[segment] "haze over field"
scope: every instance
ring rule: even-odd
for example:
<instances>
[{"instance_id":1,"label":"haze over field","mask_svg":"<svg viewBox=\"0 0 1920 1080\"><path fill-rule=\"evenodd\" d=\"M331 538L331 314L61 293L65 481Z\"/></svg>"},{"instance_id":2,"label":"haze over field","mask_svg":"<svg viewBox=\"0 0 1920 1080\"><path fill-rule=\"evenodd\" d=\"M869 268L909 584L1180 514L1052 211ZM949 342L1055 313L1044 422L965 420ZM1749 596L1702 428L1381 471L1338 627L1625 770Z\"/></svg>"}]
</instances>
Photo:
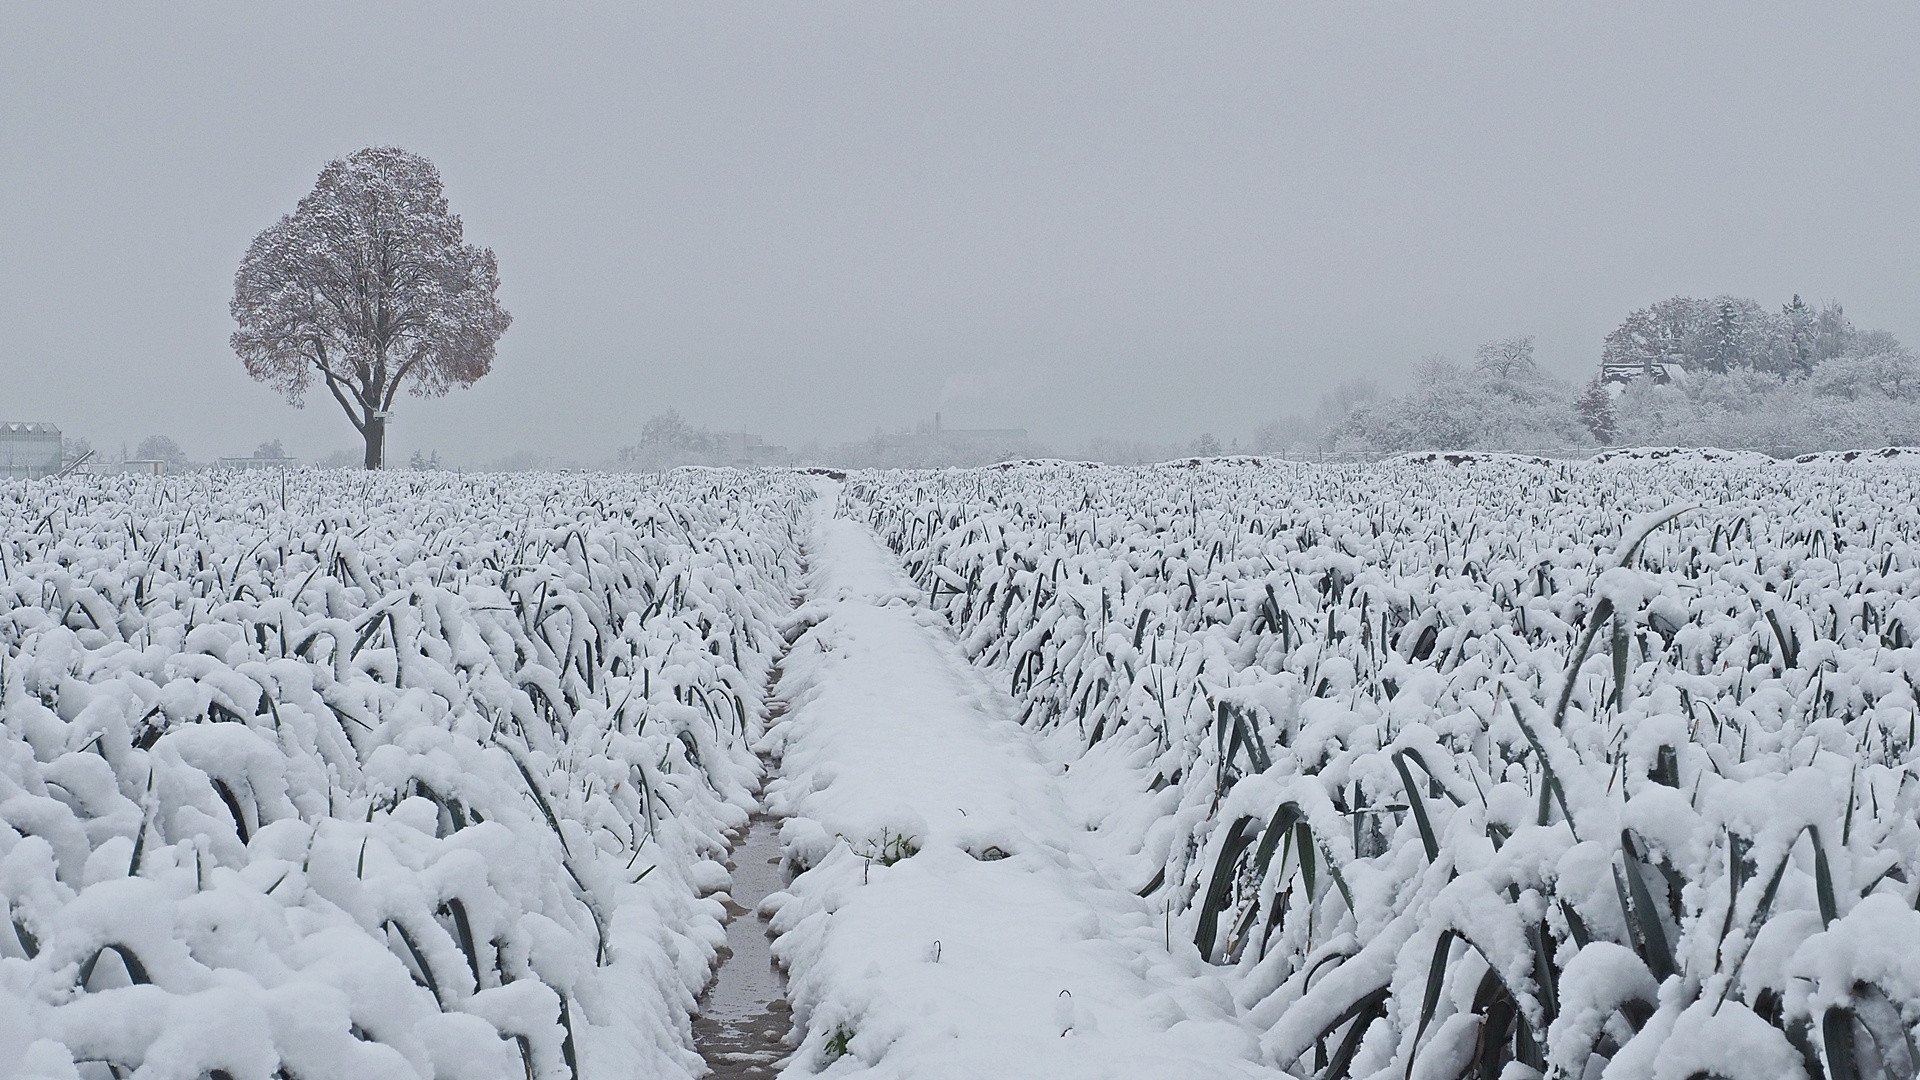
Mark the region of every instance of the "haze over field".
<instances>
[{"instance_id":1,"label":"haze over field","mask_svg":"<svg viewBox=\"0 0 1920 1080\"><path fill-rule=\"evenodd\" d=\"M1622 315L1669 296L1842 299L1852 320L1918 342L1920 77L1909 57L1920 10L1890 2L1819 10L1776 5L1410 8L1047 4L930 9L864 4L526 8L349 4L314 10L206 5L139 8L7 4L0 52L0 420L50 420L106 449L167 432L195 459L242 453L271 438L310 461L356 441L324 394L297 413L243 373L227 342L234 271L252 236L291 210L325 163L367 145L400 144L435 161L471 240L495 250L512 325L490 377L440 400L399 400L390 461L427 447L463 463L521 453L602 462L668 407L711 430L743 428L796 447L858 438L942 415L951 427L1026 427L1038 441L1241 439L1359 374L1399 391L1429 352L1470 361L1478 343L1531 333L1548 372L1583 382Z\"/></svg>"}]
</instances>

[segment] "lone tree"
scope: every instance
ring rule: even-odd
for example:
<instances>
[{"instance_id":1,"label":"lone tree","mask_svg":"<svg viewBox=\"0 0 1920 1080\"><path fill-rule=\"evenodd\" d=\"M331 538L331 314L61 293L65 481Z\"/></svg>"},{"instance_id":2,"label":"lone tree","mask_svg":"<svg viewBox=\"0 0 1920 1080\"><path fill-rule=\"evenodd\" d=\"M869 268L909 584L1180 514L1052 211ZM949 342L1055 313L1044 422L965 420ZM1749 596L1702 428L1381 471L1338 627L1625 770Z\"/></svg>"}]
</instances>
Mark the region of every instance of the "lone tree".
<instances>
[{"instance_id":1,"label":"lone tree","mask_svg":"<svg viewBox=\"0 0 1920 1080\"><path fill-rule=\"evenodd\" d=\"M464 242L461 219L449 211L437 169L426 158L396 147L371 147L325 165L314 188L294 211L256 236L238 270L230 310L239 327L230 342L251 376L272 385L298 408L316 373L365 439L365 468L384 465L385 421L403 384L416 396L438 396L455 386L468 386L487 373L511 317L497 300L498 272L493 252Z\"/></svg>"}]
</instances>

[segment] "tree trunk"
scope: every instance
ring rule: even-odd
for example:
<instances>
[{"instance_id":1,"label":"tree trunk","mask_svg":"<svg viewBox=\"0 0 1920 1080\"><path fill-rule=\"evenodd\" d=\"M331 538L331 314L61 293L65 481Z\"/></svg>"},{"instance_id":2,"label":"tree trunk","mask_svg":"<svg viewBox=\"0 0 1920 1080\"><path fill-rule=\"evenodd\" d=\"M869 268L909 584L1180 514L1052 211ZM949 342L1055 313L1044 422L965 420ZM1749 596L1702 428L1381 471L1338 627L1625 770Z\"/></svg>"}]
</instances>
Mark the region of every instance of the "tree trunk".
<instances>
[{"instance_id":1,"label":"tree trunk","mask_svg":"<svg viewBox=\"0 0 1920 1080\"><path fill-rule=\"evenodd\" d=\"M364 467L369 470L384 468L385 418L382 414L375 413L368 416L364 433L365 443Z\"/></svg>"}]
</instances>

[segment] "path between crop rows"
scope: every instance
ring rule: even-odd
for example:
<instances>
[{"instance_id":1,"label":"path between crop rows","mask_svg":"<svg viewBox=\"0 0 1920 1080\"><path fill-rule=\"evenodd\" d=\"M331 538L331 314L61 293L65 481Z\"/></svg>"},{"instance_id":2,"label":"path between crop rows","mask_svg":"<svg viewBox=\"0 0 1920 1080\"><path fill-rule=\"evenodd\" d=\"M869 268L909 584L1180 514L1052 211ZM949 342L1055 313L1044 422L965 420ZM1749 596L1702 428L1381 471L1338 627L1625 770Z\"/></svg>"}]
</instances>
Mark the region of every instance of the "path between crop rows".
<instances>
[{"instance_id":1,"label":"path between crop rows","mask_svg":"<svg viewBox=\"0 0 1920 1080\"><path fill-rule=\"evenodd\" d=\"M811 534L809 599L796 616L811 625L786 658L779 694L791 708L765 745L782 759L782 774L767 789L768 810L786 818L781 840L790 862L812 867L772 900L777 953L790 969L789 998L806 1033L786 1076L1131 1078L1274 1077L1285 1075L1259 1064L1256 1035L1237 1020L1224 984L1195 956L1169 953L1162 911L1098 874L1061 792L1059 773L1012 717L1012 702L968 664L938 616L924 611L896 561L863 524L827 516L836 491L828 487Z\"/></svg>"}]
</instances>

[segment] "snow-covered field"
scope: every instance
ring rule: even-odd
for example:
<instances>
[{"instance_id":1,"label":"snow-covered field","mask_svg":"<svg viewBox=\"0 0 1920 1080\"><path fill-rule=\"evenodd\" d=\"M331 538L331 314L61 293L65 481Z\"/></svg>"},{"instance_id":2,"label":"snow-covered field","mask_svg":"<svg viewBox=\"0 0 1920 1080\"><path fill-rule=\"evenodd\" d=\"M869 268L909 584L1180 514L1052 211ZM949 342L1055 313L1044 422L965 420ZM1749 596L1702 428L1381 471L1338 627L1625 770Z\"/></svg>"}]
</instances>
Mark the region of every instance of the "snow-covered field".
<instances>
[{"instance_id":1,"label":"snow-covered field","mask_svg":"<svg viewBox=\"0 0 1920 1080\"><path fill-rule=\"evenodd\" d=\"M788 1074L902 1080L1138 1078L1193 1080L1279 1076L1259 1063L1257 1036L1239 1017L1223 980L1188 947L1171 948L1161 912L1107 875L1082 844L1090 810L1074 806L1005 693L966 662L937 615L909 602L915 590L869 529L845 518L818 522L809 545L808 603L795 614L805 630L785 660L778 691L792 711L766 735L784 774L768 788L770 809L786 818L782 834L789 863L807 869L767 904L791 978L789 996L803 1036Z\"/></svg>"},{"instance_id":2,"label":"snow-covered field","mask_svg":"<svg viewBox=\"0 0 1920 1080\"><path fill-rule=\"evenodd\" d=\"M1088 850L1168 913L1170 932L1222 967L1269 1063L1305 1077L1558 1076L1657 1077L1914 1076L1913 1024L1920 1019L1920 826L1916 826L1915 682L1920 666L1920 469L1895 461L1774 464L1758 458L1630 454L1590 463L1425 457L1354 468L1252 462L1122 469L1064 465L856 477L844 495L903 558L927 605L945 614L968 655L997 679L1067 773L1068 800L1100 808Z\"/></svg>"},{"instance_id":3,"label":"snow-covered field","mask_svg":"<svg viewBox=\"0 0 1920 1080\"><path fill-rule=\"evenodd\" d=\"M9 914L0 937L0 1075L329 1080L698 1075L685 1020L722 938L720 900L727 832L746 822L761 768L747 747L764 719L763 691L799 561L794 525L808 489L792 477L687 472L668 478L309 474L117 479L0 485L0 886Z\"/></svg>"},{"instance_id":4,"label":"snow-covered field","mask_svg":"<svg viewBox=\"0 0 1920 1080\"><path fill-rule=\"evenodd\" d=\"M1624 453L1595 463L1427 456L1358 467L1230 461L1127 468L1038 463L971 471L857 474L841 484L775 473L688 470L661 477L300 474L101 478L0 487L0 1075L198 1079L697 1077L687 1018L723 938L726 845L756 808L778 814L791 883L763 906L792 979L792 1077L1635 1077L1914 1077L1920 1004L1920 786L1913 781L1920 626L1920 467L1903 458L1781 464L1751 457ZM780 763L765 787L756 749Z\"/></svg>"}]
</instances>

